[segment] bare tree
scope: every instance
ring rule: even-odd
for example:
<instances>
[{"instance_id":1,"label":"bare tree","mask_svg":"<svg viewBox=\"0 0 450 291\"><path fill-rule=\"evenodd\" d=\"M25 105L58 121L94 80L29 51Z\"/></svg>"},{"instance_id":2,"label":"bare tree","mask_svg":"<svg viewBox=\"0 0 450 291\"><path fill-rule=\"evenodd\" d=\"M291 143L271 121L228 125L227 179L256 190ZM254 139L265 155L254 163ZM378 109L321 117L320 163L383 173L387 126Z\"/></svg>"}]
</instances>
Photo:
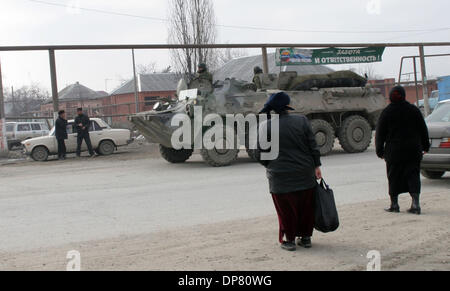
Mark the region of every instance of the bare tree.
<instances>
[{"instance_id":1,"label":"bare tree","mask_svg":"<svg viewBox=\"0 0 450 291\"><path fill-rule=\"evenodd\" d=\"M383 76L380 75L376 73L376 71L373 65L371 64L367 64L365 65L359 65L358 68L350 68L350 70L363 76L367 76L367 79L370 80L376 80L383 79Z\"/></svg>"},{"instance_id":2,"label":"bare tree","mask_svg":"<svg viewBox=\"0 0 450 291\"><path fill-rule=\"evenodd\" d=\"M152 63L144 64L146 65L140 64L138 65L136 70L138 74L144 75L149 74L153 74L157 72L157 66L156 62L150 62Z\"/></svg>"},{"instance_id":3,"label":"bare tree","mask_svg":"<svg viewBox=\"0 0 450 291\"><path fill-rule=\"evenodd\" d=\"M5 101L10 104L11 109L9 114L12 116L20 116L30 112L38 111L40 110L40 106L50 99L50 95L49 92L37 84L33 84L29 86L23 86L16 90L15 91L12 87L10 91L5 92Z\"/></svg>"},{"instance_id":4,"label":"bare tree","mask_svg":"<svg viewBox=\"0 0 450 291\"><path fill-rule=\"evenodd\" d=\"M216 24L213 4L211 0L171 0L169 16L170 21L169 28L169 43L176 44L211 44L215 42L216 38ZM178 50L172 50L171 53L173 60L173 64L176 70L181 72L191 77L195 72L196 68L199 63L205 63L213 68L217 63L217 57L214 50L202 48L196 49L187 48Z\"/></svg>"},{"instance_id":5,"label":"bare tree","mask_svg":"<svg viewBox=\"0 0 450 291\"><path fill-rule=\"evenodd\" d=\"M218 66L222 66L234 59L243 57L248 56L248 51L244 49L240 49L228 48L220 51L220 53L218 55Z\"/></svg>"}]
</instances>

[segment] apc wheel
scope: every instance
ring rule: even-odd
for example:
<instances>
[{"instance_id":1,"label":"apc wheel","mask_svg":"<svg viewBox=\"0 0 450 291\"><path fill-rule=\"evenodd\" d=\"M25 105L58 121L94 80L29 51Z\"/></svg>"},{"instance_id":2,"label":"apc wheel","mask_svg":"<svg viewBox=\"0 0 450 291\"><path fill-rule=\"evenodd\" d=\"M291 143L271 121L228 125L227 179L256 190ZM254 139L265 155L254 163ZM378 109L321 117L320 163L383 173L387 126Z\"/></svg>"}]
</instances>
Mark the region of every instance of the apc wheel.
<instances>
[{"instance_id":1,"label":"apc wheel","mask_svg":"<svg viewBox=\"0 0 450 291\"><path fill-rule=\"evenodd\" d=\"M111 155L114 153L115 149L115 145L112 141L106 140L107 141L102 141L99 146L98 151L99 154L105 156Z\"/></svg>"},{"instance_id":2,"label":"apc wheel","mask_svg":"<svg viewBox=\"0 0 450 291\"><path fill-rule=\"evenodd\" d=\"M339 141L343 149L348 153L358 153L366 151L370 145L372 140L372 128L369 122L362 116L355 115L349 117L345 119L341 127L338 132Z\"/></svg>"},{"instance_id":3,"label":"apc wheel","mask_svg":"<svg viewBox=\"0 0 450 291\"><path fill-rule=\"evenodd\" d=\"M32 159L36 161L47 161L49 154L49 153L46 147L42 146L41 146L34 148L31 154Z\"/></svg>"},{"instance_id":4,"label":"apc wheel","mask_svg":"<svg viewBox=\"0 0 450 291\"><path fill-rule=\"evenodd\" d=\"M319 119L311 120L311 126L316 139L316 142L320 150L321 155L324 156L330 153L334 146L335 137L335 133L333 128L327 121Z\"/></svg>"},{"instance_id":5,"label":"apc wheel","mask_svg":"<svg viewBox=\"0 0 450 291\"><path fill-rule=\"evenodd\" d=\"M436 171L422 170L421 172L424 177L430 179L435 180L440 179L444 176L445 172L443 171Z\"/></svg>"},{"instance_id":6,"label":"apc wheel","mask_svg":"<svg viewBox=\"0 0 450 291\"><path fill-rule=\"evenodd\" d=\"M201 149L200 153L204 161L208 164L214 167L222 167L230 165L237 159L239 153L239 149L237 141L237 137L233 129L229 129L227 128L224 132L223 137L221 137L221 141L215 141L218 142L223 142L223 149L219 149L215 148L211 150L205 149ZM234 146L227 138L227 132L231 133L234 137L235 142ZM208 136L208 131L204 134Z\"/></svg>"},{"instance_id":7,"label":"apc wheel","mask_svg":"<svg viewBox=\"0 0 450 291\"><path fill-rule=\"evenodd\" d=\"M187 161L192 155L193 154L193 150L186 150L184 149L180 150L176 150L172 148L168 148L163 146L164 145L160 145L160 151L161 155L164 159L170 163L176 164L179 163L183 163Z\"/></svg>"}]
</instances>

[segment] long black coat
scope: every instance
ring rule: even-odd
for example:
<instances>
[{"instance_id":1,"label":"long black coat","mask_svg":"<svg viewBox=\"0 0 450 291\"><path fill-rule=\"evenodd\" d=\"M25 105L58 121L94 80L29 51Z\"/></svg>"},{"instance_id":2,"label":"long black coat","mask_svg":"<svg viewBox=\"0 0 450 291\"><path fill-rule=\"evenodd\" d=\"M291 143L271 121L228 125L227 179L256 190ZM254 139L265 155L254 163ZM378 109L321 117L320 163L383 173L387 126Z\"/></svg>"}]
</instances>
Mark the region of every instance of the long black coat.
<instances>
[{"instance_id":1,"label":"long black coat","mask_svg":"<svg viewBox=\"0 0 450 291\"><path fill-rule=\"evenodd\" d=\"M428 131L425 121L419 109L406 101L402 101L397 103L391 103L382 113L378 123L376 137L376 150L377 154L380 158L384 158L387 162L394 163L415 160L421 160L423 151L428 152L430 148L430 143Z\"/></svg>"},{"instance_id":2,"label":"long black coat","mask_svg":"<svg viewBox=\"0 0 450 291\"><path fill-rule=\"evenodd\" d=\"M68 138L67 129L67 124L68 124L67 120L64 119L60 117L56 120L55 125L55 135L56 139L62 139L64 140Z\"/></svg>"},{"instance_id":3,"label":"long black coat","mask_svg":"<svg viewBox=\"0 0 450 291\"><path fill-rule=\"evenodd\" d=\"M428 130L424 119L419 109L406 101L391 103L382 113L378 123L376 135L376 152L379 158L384 158L387 164L387 171L389 182L389 191L391 195L396 195L407 192L412 193L420 193L421 188L420 177L420 164L423 157L423 152L428 152L430 148L430 144Z\"/></svg>"}]
</instances>

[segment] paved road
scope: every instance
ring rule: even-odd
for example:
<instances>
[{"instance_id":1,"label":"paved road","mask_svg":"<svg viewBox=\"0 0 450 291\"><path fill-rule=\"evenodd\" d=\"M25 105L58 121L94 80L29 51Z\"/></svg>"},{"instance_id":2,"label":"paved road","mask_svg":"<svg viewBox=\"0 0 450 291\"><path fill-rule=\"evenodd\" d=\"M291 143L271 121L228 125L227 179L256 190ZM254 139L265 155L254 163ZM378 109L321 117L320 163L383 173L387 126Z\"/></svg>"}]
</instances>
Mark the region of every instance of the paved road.
<instances>
[{"instance_id":1,"label":"paved road","mask_svg":"<svg viewBox=\"0 0 450 291\"><path fill-rule=\"evenodd\" d=\"M274 213L263 168L244 157L234 166L223 168L210 168L203 163L197 154L189 163L181 165L171 165L160 159L143 158L127 160L124 153L120 159L108 158L69 160L64 162L30 163L0 167L0 251L17 251L59 245L65 243L102 239L124 235L144 234L171 228L269 215ZM385 165L371 150L365 153L351 155L338 151L323 159L323 171L328 183L333 187L339 204L377 200L386 197ZM424 181L424 193L448 191L450 187L450 175L440 181Z\"/></svg>"}]
</instances>

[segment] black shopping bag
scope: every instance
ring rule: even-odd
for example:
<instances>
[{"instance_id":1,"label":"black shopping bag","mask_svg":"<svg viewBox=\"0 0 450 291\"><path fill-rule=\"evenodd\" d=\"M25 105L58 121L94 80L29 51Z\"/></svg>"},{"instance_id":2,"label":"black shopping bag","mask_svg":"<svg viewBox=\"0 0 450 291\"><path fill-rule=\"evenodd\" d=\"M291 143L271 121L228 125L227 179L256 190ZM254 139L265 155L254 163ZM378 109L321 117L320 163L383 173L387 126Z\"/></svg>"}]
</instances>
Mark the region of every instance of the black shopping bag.
<instances>
[{"instance_id":1,"label":"black shopping bag","mask_svg":"<svg viewBox=\"0 0 450 291\"><path fill-rule=\"evenodd\" d=\"M315 192L315 205L314 209L315 221L315 229L321 232L325 233L332 232L337 230L339 226L339 219L337 210L335 202L333 190L329 188L323 178L317 186Z\"/></svg>"}]
</instances>

